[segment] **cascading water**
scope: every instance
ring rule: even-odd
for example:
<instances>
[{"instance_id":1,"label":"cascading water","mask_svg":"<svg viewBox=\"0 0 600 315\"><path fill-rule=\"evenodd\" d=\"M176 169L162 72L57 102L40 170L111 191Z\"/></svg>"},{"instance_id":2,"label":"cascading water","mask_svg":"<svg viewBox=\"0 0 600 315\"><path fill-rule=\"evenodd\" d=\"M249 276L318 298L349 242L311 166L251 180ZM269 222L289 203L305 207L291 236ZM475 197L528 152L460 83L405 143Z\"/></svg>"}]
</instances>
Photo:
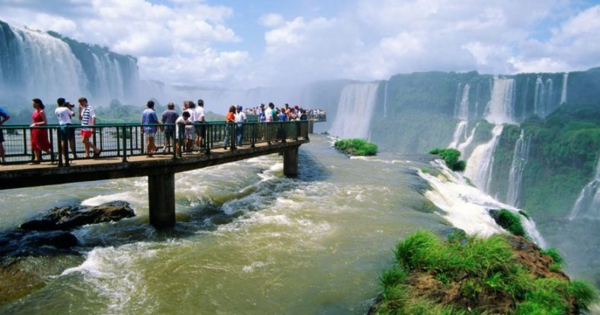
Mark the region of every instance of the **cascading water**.
<instances>
[{"instance_id":1,"label":"cascading water","mask_svg":"<svg viewBox=\"0 0 600 315\"><path fill-rule=\"evenodd\" d=\"M502 134L503 129L503 125L496 125L492 131L493 138L488 142L477 147L471 155L467 163L467 167L465 171L465 176L471 179L479 189L487 193L489 192L489 186L491 182L492 170L494 161L493 157L499 136Z\"/></svg>"},{"instance_id":2,"label":"cascading water","mask_svg":"<svg viewBox=\"0 0 600 315\"><path fill-rule=\"evenodd\" d=\"M469 119L469 99L470 85L466 84L462 90L462 96L461 94L460 100L455 106L455 118L465 121Z\"/></svg>"},{"instance_id":3,"label":"cascading water","mask_svg":"<svg viewBox=\"0 0 600 315\"><path fill-rule=\"evenodd\" d=\"M537 77L536 83L534 103L534 114L541 118L546 118L550 111L553 107L553 98L552 100L553 92L553 81L549 78L544 82L541 75Z\"/></svg>"},{"instance_id":4,"label":"cascading water","mask_svg":"<svg viewBox=\"0 0 600 315\"><path fill-rule=\"evenodd\" d=\"M65 37L53 32L47 33L14 27L0 21L0 86L15 95L27 98L36 97L53 100L60 96L72 97L84 95L92 99L105 101L114 99L127 100L135 99L139 90L139 78L136 58L129 56L118 55L98 46L87 45Z\"/></svg>"},{"instance_id":5,"label":"cascading water","mask_svg":"<svg viewBox=\"0 0 600 315\"><path fill-rule=\"evenodd\" d=\"M466 130L468 125L468 121L460 121L457 126L456 130L453 136L453 141L447 146L450 148L457 149L461 140L461 139L465 140L467 139Z\"/></svg>"},{"instance_id":6,"label":"cascading water","mask_svg":"<svg viewBox=\"0 0 600 315\"><path fill-rule=\"evenodd\" d=\"M383 101L384 109L384 114L383 118L387 118L387 108L388 90L388 85L389 81L386 81L384 91L384 103Z\"/></svg>"},{"instance_id":7,"label":"cascading water","mask_svg":"<svg viewBox=\"0 0 600 315\"><path fill-rule=\"evenodd\" d=\"M370 124L376 102L377 95L378 83L366 83L364 84L352 84L345 87L342 91L338 107L337 114L329 133L340 138L359 138L366 139L369 134Z\"/></svg>"},{"instance_id":8,"label":"cascading water","mask_svg":"<svg viewBox=\"0 0 600 315\"><path fill-rule=\"evenodd\" d=\"M569 73L565 73L563 79L563 81L560 104L562 105L563 104L567 102L567 93L568 77Z\"/></svg>"},{"instance_id":9,"label":"cascading water","mask_svg":"<svg viewBox=\"0 0 600 315\"><path fill-rule=\"evenodd\" d=\"M30 96L45 98L55 98L59 95L79 95L84 91L87 81L81 65L65 42L43 33L9 26L8 31L14 36L12 41L5 45L9 47L8 56L1 56L0 60L12 62L6 67L12 67L12 71L3 72L6 76L2 78L2 86L13 87L12 91L29 92Z\"/></svg>"},{"instance_id":10,"label":"cascading water","mask_svg":"<svg viewBox=\"0 0 600 315\"><path fill-rule=\"evenodd\" d=\"M594 179L584 187L572 209L569 220L583 218L596 220L600 220L600 159L599 157L596 167Z\"/></svg>"},{"instance_id":11,"label":"cascading water","mask_svg":"<svg viewBox=\"0 0 600 315\"><path fill-rule=\"evenodd\" d=\"M460 143L457 147L457 149L461 152L461 156L465 154L465 150L469 147L474 139L475 134L476 130L479 125L479 123L477 123L475 127L473 129L470 134L463 143Z\"/></svg>"},{"instance_id":12,"label":"cascading water","mask_svg":"<svg viewBox=\"0 0 600 315\"><path fill-rule=\"evenodd\" d=\"M516 94L515 87L515 80L513 79L494 77L493 86L491 94L491 100L490 100L485 118L489 122L495 124L515 124L514 113L514 107Z\"/></svg>"},{"instance_id":13,"label":"cascading water","mask_svg":"<svg viewBox=\"0 0 600 315\"><path fill-rule=\"evenodd\" d=\"M521 191L523 174L526 166L529 152L529 148L531 137L529 140L525 140L524 130L521 130L520 136L515 145L513 159L509 173L509 186L506 199L507 203L516 207L518 207L520 194Z\"/></svg>"}]
</instances>

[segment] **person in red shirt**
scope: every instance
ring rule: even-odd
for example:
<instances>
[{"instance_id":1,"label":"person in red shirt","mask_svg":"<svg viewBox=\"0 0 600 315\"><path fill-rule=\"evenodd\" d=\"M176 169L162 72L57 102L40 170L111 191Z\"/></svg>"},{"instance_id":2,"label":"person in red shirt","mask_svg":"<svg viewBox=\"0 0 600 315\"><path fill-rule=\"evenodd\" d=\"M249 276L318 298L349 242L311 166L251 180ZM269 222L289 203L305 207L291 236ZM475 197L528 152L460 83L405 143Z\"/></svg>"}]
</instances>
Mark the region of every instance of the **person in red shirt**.
<instances>
[{"instance_id":1,"label":"person in red shirt","mask_svg":"<svg viewBox=\"0 0 600 315\"><path fill-rule=\"evenodd\" d=\"M226 121L227 125L225 131L224 147L226 150L230 140L230 132L231 126L235 121L235 116L236 106L231 105L228 112L226 115Z\"/></svg>"}]
</instances>

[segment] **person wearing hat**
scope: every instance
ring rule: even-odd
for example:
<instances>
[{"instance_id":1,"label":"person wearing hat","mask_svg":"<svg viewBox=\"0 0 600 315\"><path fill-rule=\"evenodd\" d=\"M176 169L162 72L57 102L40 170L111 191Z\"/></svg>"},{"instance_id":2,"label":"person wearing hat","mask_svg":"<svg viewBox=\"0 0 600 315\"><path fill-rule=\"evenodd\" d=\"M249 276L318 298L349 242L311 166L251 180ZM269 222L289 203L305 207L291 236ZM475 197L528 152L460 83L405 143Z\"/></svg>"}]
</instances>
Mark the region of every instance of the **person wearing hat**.
<instances>
[{"instance_id":1,"label":"person wearing hat","mask_svg":"<svg viewBox=\"0 0 600 315\"><path fill-rule=\"evenodd\" d=\"M243 141L243 124L247 122L247 118L244 112L243 113L243 108L241 105L237 105L237 111L235 115L236 130L237 146L241 148Z\"/></svg>"}]
</instances>

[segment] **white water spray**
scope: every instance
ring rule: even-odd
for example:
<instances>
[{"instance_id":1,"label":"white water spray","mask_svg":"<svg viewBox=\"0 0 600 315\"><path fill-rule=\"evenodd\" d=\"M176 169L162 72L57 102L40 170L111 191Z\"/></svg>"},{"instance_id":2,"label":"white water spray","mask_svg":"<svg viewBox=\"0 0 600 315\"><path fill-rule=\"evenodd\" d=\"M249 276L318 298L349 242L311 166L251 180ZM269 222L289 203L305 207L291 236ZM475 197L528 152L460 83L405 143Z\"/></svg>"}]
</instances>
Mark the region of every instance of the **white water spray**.
<instances>
[{"instance_id":1,"label":"white water spray","mask_svg":"<svg viewBox=\"0 0 600 315\"><path fill-rule=\"evenodd\" d=\"M499 125L500 124L515 124L514 115L514 107L516 94L515 91L515 80L513 79L494 77L491 99L488 108L485 118L488 122Z\"/></svg>"},{"instance_id":2,"label":"white water spray","mask_svg":"<svg viewBox=\"0 0 600 315\"><path fill-rule=\"evenodd\" d=\"M531 137L529 140L525 140L524 130L521 130L520 136L515 145L513 159L509 173L509 186L507 194L506 202L516 207L518 206L521 189L522 185L523 175L527 162L529 152L529 148Z\"/></svg>"},{"instance_id":3,"label":"white water spray","mask_svg":"<svg viewBox=\"0 0 600 315\"><path fill-rule=\"evenodd\" d=\"M463 143L460 143L457 148L461 153L461 155L463 155L464 157L465 151L471 144L473 142L476 130L479 125L479 123L477 123L475 127L472 130L470 134Z\"/></svg>"},{"instance_id":4,"label":"white water spray","mask_svg":"<svg viewBox=\"0 0 600 315\"><path fill-rule=\"evenodd\" d=\"M352 84L345 87L342 92L338 107L337 114L329 133L340 138L359 138L366 139L369 134L371 120L376 102L377 95L378 83L366 83L364 84Z\"/></svg>"},{"instance_id":5,"label":"white water spray","mask_svg":"<svg viewBox=\"0 0 600 315\"><path fill-rule=\"evenodd\" d=\"M567 102L567 93L568 77L569 73L565 73L563 79L563 84L562 88L561 97L560 103L561 105Z\"/></svg>"},{"instance_id":6,"label":"white water spray","mask_svg":"<svg viewBox=\"0 0 600 315\"><path fill-rule=\"evenodd\" d=\"M485 192L489 192L492 174L492 169L494 161L493 157L499 136L502 134L503 129L503 125L496 125L492 131L492 139L487 143L481 145L476 148L467 162L467 167L465 171L465 176L471 179L478 188Z\"/></svg>"},{"instance_id":7,"label":"white water spray","mask_svg":"<svg viewBox=\"0 0 600 315\"><path fill-rule=\"evenodd\" d=\"M599 157L596 167L594 179L585 186L581 192L572 210L568 220L583 218L596 220L600 220L600 159Z\"/></svg>"},{"instance_id":8,"label":"white water spray","mask_svg":"<svg viewBox=\"0 0 600 315\"><path fill-rule=\"evenodd\" d=\"M456 129L454 133L452 142L447 146L450 148L457 149L459 144L461 140L465 140L467 139L466 130L468 123L467 121L460 121L458 124Z\"/></svg>"}]
</instances>

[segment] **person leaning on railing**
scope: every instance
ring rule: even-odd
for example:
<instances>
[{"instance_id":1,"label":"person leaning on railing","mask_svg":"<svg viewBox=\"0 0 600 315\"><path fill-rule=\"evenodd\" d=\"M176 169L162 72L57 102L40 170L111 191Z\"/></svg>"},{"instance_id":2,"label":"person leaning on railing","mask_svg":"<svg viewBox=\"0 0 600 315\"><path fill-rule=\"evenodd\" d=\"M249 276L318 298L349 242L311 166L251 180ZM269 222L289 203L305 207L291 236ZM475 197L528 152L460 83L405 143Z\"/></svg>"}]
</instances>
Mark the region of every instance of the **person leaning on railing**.
<instances>
[{"instance_id":1,"label":"person leaning on railing","mask_svg":"<svg viewBox=\"0 0 600 315\"><path fill-rule=\"evenodd\" d=\"M4 164L6 163L4 145L3 146L4 140L3 129L0 129L0 153L1 163ZM7 121L10 119L10 116L7 111L6 111L2 108L0 108L0 126L1 126Z\"/></svg>"},{"instance_id":2,"label":"person leaning on railing","mask_svg":"<svg viewBox=\"0 0 600 315\"><path fill-rule=\"evenodd\" d=\"M154 109L155 102L151 100L148 101L145 109L142 114L142 124L141 133L146 135L146 152L148 158L152 158L157 149L155 142L155 138L157 130L158 118Z\"/></svg>"},{"instance_id":3,"label":"person leaning on railing","mask_svg":"<svg viewBox=\"0 0 600 315\"><path fill-rule=\"evenodd\" d=\"M175 107L174 103L170 102L167 106L167 110L165 110L162 114L161 120L162 124L170 124L166 126L161 126L161 129L164 133L164 141L163 152L167 152L169 146L171 146L171 141L176 142L175 133L175 127L174 125L179 117L179 114L175 111Z\"/></svg>"}]
</instances>

